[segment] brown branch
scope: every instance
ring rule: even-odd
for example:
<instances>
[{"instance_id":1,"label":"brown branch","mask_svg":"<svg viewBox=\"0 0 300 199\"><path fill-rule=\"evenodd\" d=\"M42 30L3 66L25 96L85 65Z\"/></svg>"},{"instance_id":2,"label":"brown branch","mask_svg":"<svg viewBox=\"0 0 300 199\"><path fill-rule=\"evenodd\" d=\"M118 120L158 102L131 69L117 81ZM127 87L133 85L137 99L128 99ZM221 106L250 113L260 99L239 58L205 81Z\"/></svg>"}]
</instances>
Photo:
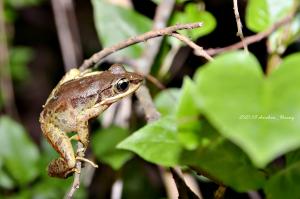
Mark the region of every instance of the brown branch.
<instances>
[{"instance_id":1,"label":"brown branch","mask_svg":"<svg viewBox=\"0 0 300 199\"><path fill-rule=\"evenodd\" d=\"M81 165L82 165L81 161L77 160L76 162L76 166L75 166L77 171L76 171L74 175L74 179L71 187L68 193L66 194L65 199L72 199L74 194L75 193L78 188L79 190L80 185L80 181ZM84 149L83 144L80 142L78 142L77 145L77 156L82 157L85 155L83 151Z\"/></svg>"},{"instance_id":2,"label":"brown branch","mask_svg":"<svg viewBox=\"0 0 300 199\"><path fill-rule=\"evenodd\" d=\"M244 38L244 41L247 45L260 41L268 36L279 28L289 23L290 23L294 16L294 14L291 14L287 16L273 25L271 27L264 31L251 36L247 37ZM210 49L206 50L207 53L212 56L223 52L226 51L236 50L242 48L243 46L243 41L239 42L229 46L221 48Z\"/></svg>"},{"instance_id":3,"label":"brown branch","mask_svg":"<svg viewBox=\"0 0 300 199\"><path fill-rule=\"evenodd\" d=\"M105 57L117 51L134 44L146 41L149 39L161 36L168 35L179 30L188 29L193 29L198 28L202 26L202 22L196 22L198 23L180 24L161 29L157 30L150 31L138 36L132 37L128 39L113 46L106 48L99 52L94 54L92 57L84 61L82 65L80 66L80 70L84 70L90 67L94 64L98 62Z\"/></svg>"},{"instance_id":4,"label":"brown branch","mask_svg":"<svg viewBox=\"0 0 300 199\"><path fill-rule=\"evenodd\" d=\"M213 59L203 48L192 41L188 38L180 34L176 33L173 33L169 36L172 36L185 43L189 46L194 50L195 55L203 57L209 61L212 61Z\"/></svg>"},{"instance_id":5,"label":"brown branch","mask_svg":"<svg viewBox=\"0 0 300 199\"><path fill-rule=\"evenodd\" d=\"M238 9L238 5L237 0L233 0L233 3L234 7L233 7L236 20L237 27L238 31L237 32L237 36L239 36L243 45L245 51L248 52L248 48L247 45L244 40L244 36L242 30L242 25Z\"/></svg>"}]
</instances>

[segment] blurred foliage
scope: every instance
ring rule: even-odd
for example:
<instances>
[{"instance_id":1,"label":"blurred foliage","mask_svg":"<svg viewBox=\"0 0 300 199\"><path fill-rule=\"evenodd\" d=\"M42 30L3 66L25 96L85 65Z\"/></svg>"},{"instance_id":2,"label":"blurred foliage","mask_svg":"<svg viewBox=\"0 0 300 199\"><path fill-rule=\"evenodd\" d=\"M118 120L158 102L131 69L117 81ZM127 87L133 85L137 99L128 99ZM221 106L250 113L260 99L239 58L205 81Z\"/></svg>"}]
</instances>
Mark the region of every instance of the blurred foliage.
<instances>
[{"instance_id":1,"label":"blurred foliage","mask_svg":"<svg viewBox=\"0 0 300 199\"><path fill-rule=\"evenodd\" d=\"M121 141L126 138L129 134L128 130L123 128L115 127L111 127L109 128L103 129L99 129L91 139L92 143L91 142L91 146L99 162L103 162L109 164L112 168L116 169L116 170L121 168L127 161L133 157L133 153L119 149L116 148L116 145Z\"/></svg>"},{"instance_id":2,"label":"blurred foliage","mask_svg":"<svg viewBox=\"0 0 300 199\"><path fill-rule=\"evenodd\" d=\"M111 4L104 0L93 0L92 3L93 3L95 23L96 29L100 40L103 47L109 47L130 37L132 37L148 31L151 29L151 20L131 9L127 9L122 7ZM145 46L142 44L137 44L120 51L119 55L127 56L136 58L140 55Z\"/></svg>"},{"instance_id":3,"label":"blurred foliage","mask_svg":"<svg viewBox=\"0 0 300 199\"><path fill-rule=\"evenodd\" d=\"M29 71L27 67L28 63L33 59L33 52L31 48L25 47L13 47L10 52L10 69L11 75L13 80L20 82L26 80L28 77L29 79Z\"/></svg>"},{"instance_id":4,"label":"blurred foliage","mask_svg":"<svg viewBox=\"0 0 300 199\"><path fill-rule=\"evenodd\" d=\"M298 91L300 86L300 53L288 53L271 73L266 75L263 70L265 61L259 62L254 54L235 50L215 57L215 60L195 68L194 78L184 77L181 88L169 88L162 91L153 90L155 104L162 117L157 121L136 129L140 118L134 118L132 128L122 128L115 126L104 129L96 128L91 137L91 149L97 161L113 169L118 178L123 180L124 185L122 194L123 198L163 198L166 193L158 188L157 179L151 174L159 172L152 168L152 164L164 166L180 166L191 169L199 175L203 174L214 182L221 183L237 192L243 192L263 190L267 198L282 198L293 199L300 194L298 187L300 180L300 136L299 132L300 126L300 95ZM0 152L0 191L4 193L6 198L62 198L69 188L73 179L64 180L49 178L45 169L47 164L59 154L43 139L39 146L30 139L26 131L19 123L7 116L0 116L0 144L2 148ZM105 0L92 0L96 32L102 46L107 47L133 36L143 33L151 29L152 21L136 8L124 8ZM299 0L249 0L246 7L245 22L248 29L255 32L261 32L271 27L275 23L290 14L299 4ZM197 1L177 0L174 12L169 21L169 25L200 21L204 22L204 26L200 29L179 31L194 41L204 36L209 36L222 22L206 9L205 1ZM14 83L21 83L32 77L27 66L32 59L36 58L31 48L26 46L18 46L14 44L14 35L10 34L8 40L10 46L10 69ZM265 57L275 54L283 55L292 44L299 40L300 34L299 12L290 25L283 26L267 38L268 53ZM43 3L43 0L5 0L5 21L12 26L18 17L18 10L28 6L35 6ZM174 49L178 51L184 44L173 38L168 38L162 45L160 54L157 58L161 64ZM139 58L146 44L139 44L127 48L116 54L131 58ZM82 186L74 198L88 198L88 189ZM165 69L161 79L168 79L170 68ZM0 94L0 108L3 108L3 101ZM162 0L153 0L158 5ZM106 182L96 182L95 187L99 184ZM135 154L145 160L136 157ZM98 176L93 180L98 180Z\"/></svg>"}]
</instances>

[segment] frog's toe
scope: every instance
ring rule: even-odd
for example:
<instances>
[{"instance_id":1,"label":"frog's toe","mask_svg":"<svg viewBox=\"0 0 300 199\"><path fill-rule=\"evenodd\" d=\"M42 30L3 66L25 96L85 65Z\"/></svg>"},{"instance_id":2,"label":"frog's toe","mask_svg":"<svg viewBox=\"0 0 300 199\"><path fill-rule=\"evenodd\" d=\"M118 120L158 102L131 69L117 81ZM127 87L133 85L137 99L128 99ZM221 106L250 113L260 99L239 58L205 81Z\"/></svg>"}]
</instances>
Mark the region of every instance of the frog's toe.
<instances>
[{"instance_id":1,"label":"frog's toe","mask_svg":"<svg viewBox=\"0 0 300 199\"><path fill-rule=\"evenodd\" d=\"M97 167L99 166L90 160L82 157L77 156L76 159L77 160L78 160L89 163L90 164L95 168L99 168Z\"/></svg>"}]
</instances>

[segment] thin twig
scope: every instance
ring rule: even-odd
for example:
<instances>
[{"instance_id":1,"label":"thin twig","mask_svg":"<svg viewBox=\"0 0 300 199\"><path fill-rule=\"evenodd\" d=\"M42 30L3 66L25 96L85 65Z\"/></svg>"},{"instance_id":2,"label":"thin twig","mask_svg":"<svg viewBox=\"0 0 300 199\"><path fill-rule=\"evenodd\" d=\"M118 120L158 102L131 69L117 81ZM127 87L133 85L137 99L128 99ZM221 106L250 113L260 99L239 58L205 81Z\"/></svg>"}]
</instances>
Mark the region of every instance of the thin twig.
<instances>
[{"instance_id":1,"label":"thin twig","mask_svg":"<svg viewBox=\"0 0 300 199\"><path fill-rule=\"evenodd\" d=\"M71 187L68 193L66 194L65 199L72 199L74 194L75 193L78 188L79 190L80 185L80 181L81 165L82 165L81 161L76 161L76 170L77 170L74 175L74 179ZM82 157L84 157L84 151L83 153L84 148L82 143L80 142L78 142L77 145L77 156Z\"/></svg>"},{"instance_id":2,"label":"thin twig","mask_svg":"<svg viewBox=\"0 0 300 199\"><path fill-rule=\"evenodd\" d=\"M80 70L84 70L90 67L94 64L98 62L105 57L115 52L131 45L149 40L149 39L161 36L168 35L179 30L188 29L193 29L198 28L202 26L202 22L196 22L198 23L180 24L161 29L150 31L138 36L132 37L128 39L113 46L104 49L97 53L96 53L90 58L84 61L82 65L80 66Z\"/></svg>"},{"instance_id":3,"label":"thin twig","mask_svg":"<svg viewBox=\"0 0 300 199\"><path fill-rule=\"evenodd\" d=\"M4 16L4 4L3 0L0 0L0 87L2 91L1 93L4 101L4 109L6 113L18 120L19 120L19 115L16 107L15 100L13 85L11 77L9 58L9 51L7 38L6 27Z\"/></svg>"},{"instance_id":4,"label":"thin twig","mask_svg":"<svg viewBox=\"0 0 300 199\"><path fill-rule=\"evenodd\" d=\"M294 14L291 14L287 16L273 25L271 27L264 31L251 36L247 37L244 38L244 42L248 45L259 41L267 37L279 28L289 23L290 23L293 18ZM206 50L207 53L212 56L226 51L236 50L242 48L243 46L243 41L239 42L229 46L221 48L210 49Z\"/></svg>"},{"instance_id":5,"label":"thin twig","mask_svg":"<svg viewBox=\"0 0 300 199\"><path fill-rule=\"evenodd\" d=\"M242 29L242 25L238 9L238 5L237 0L233 0L233 3L234 7L233 7L236 20L237 28L238 29L237 32L237 36L239 36L243 45L245 51L248 52L248 48L247 45L244 40L244 37Z\"/></svg>"},{"instance_id":6,"label":"thin twig","mask_svg":"<svg viewBox=\"0 0 300 199\"><path fill-rule=\"evenodd\" d=\"M189 46L194 50L195 55L203 57L209 61L212 61L213 59L203 48L192 41L188 38L183 35L177 33L173 33L169 35L172 36L185 43Z\"/></svg>"}]
</instances>

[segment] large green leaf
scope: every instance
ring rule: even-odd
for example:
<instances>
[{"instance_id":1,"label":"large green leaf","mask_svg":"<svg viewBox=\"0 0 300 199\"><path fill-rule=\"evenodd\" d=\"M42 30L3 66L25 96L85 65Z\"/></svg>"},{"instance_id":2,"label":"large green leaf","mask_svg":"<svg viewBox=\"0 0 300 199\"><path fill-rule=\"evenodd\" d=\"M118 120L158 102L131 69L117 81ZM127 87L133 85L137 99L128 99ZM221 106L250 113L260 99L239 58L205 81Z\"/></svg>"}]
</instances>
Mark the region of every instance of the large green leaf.
<instances>
[{"instance_id":1,"label":"large green leaf","mask_svg":"<svg viewBox=\"0 0 300 199\"><path fill-rule=\"evenodd\" d=\"M245 151L256 166L263 167L275 158L300 146L300 136L299 132L300 128L300 93L298 92L300 85L300 67L300 54L295 54L286 58L280 66L278 70L274 71L268 78L265 78L255 57L250 54L239 52L232 52L218 57L212 62L208 64L197 72L195 76L199 94L199 99L198 103L211 123L218 129L221 134L235 143Z\"/></svg>"},{"instance_id":2,"label":"large green leaf","mask_svg":"<svg viewBox=\"0 0 300 199\"><path fill-rule=\"evenodd\" d=\"M24 185L28 183L34 179L39 173L38 166L39 152L37 148L27 135L24 129L17 123L8 117L2 116L0 119L0 137L3 139L0 139L1 150L0 151L0 157L3 161L3 165L14 180L16 180L19 185Z\"/></svg>"},{"instance_id":3,"label":"large green leaf","mask_svg":"<svg viewBox=\"0 0 300 199\"><path fill-rule=\"evenodd\" d=\"M94 12L95 23L97 32L103 46L104 47L108 47L113 45L130 37L135 36L150 30L151 28L151 20L133 10L127 9L111 4L104 0L92 0ZM123 55L126 55L132 57L138 57L141 53L143 48L143 44L138 44L129 47L119 52Z\"/></svg>"},{"instance_id":4,"label":"large green leaf","mask_svg":"<svg viewBox=\"0 0 300 199\"><path fill-rule=\"evenodd\" d=\"M248 3L246 13L246 23L247 27L253 31L258 32L262 31L266 29L279 20L290 13L293 8L294 4L294 0L249 0Z\"/></svg>"},{"instance_id":5,"label":"large green leaf","mask_svg":"<svg viewBox=\"0 0 300 199\"><path fill-rule=\"evenodd\" d=\"M182 163L188 165L193 166L195 170L201 171L207 174L213 179L225 184L225 185L229 186L238 191L243 192L257 189L262 187L265 181L265 176L263 172L256 169L251 163L249 159L244 152L228 140L221 136L206 120L202 120L202 126L201 131L198 131L199 137L199 145L197 149L193 151L189 151L182 154Z\"/></svg>"},{"instance_id":6,"label":"large green leaf","mask_svg":"<svg viewBox=\"0 0 300 199\"><path fill-rule=\"evenodd\" d=\"M126 138L129 134L129 132L125 129L117 127L110 127L110 128L98 130L94 135L91 140L91 145L94 153L99 161L102 161L110 165L112 168L117 169L121 168L125 162L129 160L133 155L131 152L119 149L116 148L117 144Z\"/></svg>"},{"instance_id":7,"label":"large green leaf","mask_svg":"<svg viewBox=\"0 0 300 199\"><path fill-rule=\"evenodd\" d=\"M126 149L132 151L140 156L146 160L151 162L166 166L173 166L177 164L180 153L182 149L177 137L176 124L174 118L166 117L147 125L137 131L119 144L118 148Z\"/></svg>"},{"instance_id":8,"label":"large green leaf","mask_svg":"<svg viewBox=\"0 0 300 199\"><path fill-rule=\"evenodd\" d=\"M300 162L297 162L280 171L270 178L266 184L264 188L264 192L266 193L266 197L269 199L283 199L281 198L290 199L294 199L299 198L300 194L299 184L300 178Z\"/></svg>"}]
</instances>

